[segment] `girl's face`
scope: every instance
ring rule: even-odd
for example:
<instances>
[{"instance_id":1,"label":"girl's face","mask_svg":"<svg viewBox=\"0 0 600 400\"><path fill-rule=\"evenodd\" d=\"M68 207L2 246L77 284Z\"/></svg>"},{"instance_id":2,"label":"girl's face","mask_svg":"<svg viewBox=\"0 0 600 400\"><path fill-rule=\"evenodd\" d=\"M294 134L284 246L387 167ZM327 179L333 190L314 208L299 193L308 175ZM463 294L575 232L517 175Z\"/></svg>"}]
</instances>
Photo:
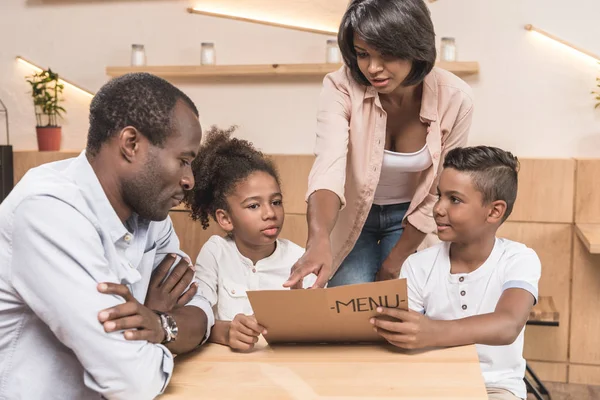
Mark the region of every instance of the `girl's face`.
<instances>
[{"instance_id":1,"label":"girl's face","mask_svg":"<svg viewBox=\"0 0 600 400\"><path fill-rule=\"evenodd\" d=\"M393 92L399 88L409 74L412 68L412 63L411 61L385 55L381 54L366 43L365 41L355 34L353 39L355 52L357 57L357 63L360 70L365 77L377 91L382 94L388 94Z\"/></svg>"},{"instance_id":2,"label":"girl's face","mask_svg":"<svg viewBox=\"0 0 600 400\"><path fill-rule=\"evenodd\" d=\"M245 246L254 247L273 244L279 235L284 221L284 210L281 190L274 177L264 171L255 171L244 180L238 183L231 194L226 198L229 210L220 214L224 216L219 223L227 231L233 234L236 241L242 242Z\"/></svg>"}]
</instances>

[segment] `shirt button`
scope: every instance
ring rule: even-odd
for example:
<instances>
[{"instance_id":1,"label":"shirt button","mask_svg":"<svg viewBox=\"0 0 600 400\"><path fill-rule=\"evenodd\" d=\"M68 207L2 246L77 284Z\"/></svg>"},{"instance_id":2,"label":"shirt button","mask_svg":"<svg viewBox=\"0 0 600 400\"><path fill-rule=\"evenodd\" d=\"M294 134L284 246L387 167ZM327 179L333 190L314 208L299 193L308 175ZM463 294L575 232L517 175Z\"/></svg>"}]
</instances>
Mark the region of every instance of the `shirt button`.
<instances>
[{"instance_id":1,"label":"shirt button","mask_svg":"<svg viewBox=\"0 0 600 400\"><path fill-rule=\"evenodd\" d=\"M127 233L124 237L124 241L129 243L132 239L132 235L128 234Z\"/></svg>"},{"instance_id":2,"label":"shirt button","mask_svg":"<svg viewBox=\"0 0 600 400\"><path fill-rule=\"evenodd\" d=\"M461 296L465 296L466 294L466 290L465 292L464 290L460 292Z\"/></svg>"},{"instance_id":3,"label":"shirt button","mask_svg":"<svg viewBox=\"0 0 600 400\"><path fill-rule=\"evenodd\" d=\"M128 263L129 267L133 269L134 269L134 266L130 263Z\"/></svg>"},{"instance_id":4,"label":"shirt button","mask_svg":"<svg viewBox=\"0 0 600 400\"><path fill-rule=\"evenodd\" d=\"M440 156L440 154L441 153L437 152L433 154L433 158L437 160Z\"/></svg>"},{"instance_id":5,"label":"shirt button","mask_svg":"<svg viewBox=\"0 0 600 400\"><path fill-rule=\"evenodd\" d=\"M231 290L231 294L235 294L237 292L235 290Z\"/></svg>"},{"instance_id":6,"label":"shirt button","mask_svg":"<svg viewBox=\"0 0 600 400\"><path fill-rule=\"evenodd\" d=\"M459 282L463 282L464 281L464 277L461 276L459 279Z\"/></svg>"},{"instance_id":7,"label":"shirt button","mask_svg":"<svg viewBox=\"0 0 600 400\"><path fill-rule=\"evenodd\" d=\"M252 271L254 273L256 273L256 268L253 268Z\"/></svg>"},{"instance_id":8,"label":"shirt button","mask_svg":"<svg viewBox=\"0 0 600 400\"><path fill-rule=\"evenodd\" d=\"M465 310L467 309L467 305L462 305L462 309Z\"/></svg>"}]
</instances>

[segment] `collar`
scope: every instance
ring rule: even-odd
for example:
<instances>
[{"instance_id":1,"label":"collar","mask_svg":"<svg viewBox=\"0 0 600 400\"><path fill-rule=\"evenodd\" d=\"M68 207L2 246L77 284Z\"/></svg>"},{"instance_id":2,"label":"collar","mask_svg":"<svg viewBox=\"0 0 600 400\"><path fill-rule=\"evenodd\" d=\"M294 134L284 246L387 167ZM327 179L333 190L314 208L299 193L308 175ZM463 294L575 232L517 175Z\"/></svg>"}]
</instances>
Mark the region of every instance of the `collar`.
<instances>
[{"instance_id":1,"label":"collar","mask_svg":"<svg viewBox=\"0 0 600 400\"><path fill-rule=\"evenodd\" d=\"M125 226L110 203L99 181L97 176L88 160L84 149L80 154L73 162L70 167L74 180L79 187L90 208L94 211L98 219L108 231L112 241L115 243L123 239L129 233Z\"/></svg>"}]
</instances>

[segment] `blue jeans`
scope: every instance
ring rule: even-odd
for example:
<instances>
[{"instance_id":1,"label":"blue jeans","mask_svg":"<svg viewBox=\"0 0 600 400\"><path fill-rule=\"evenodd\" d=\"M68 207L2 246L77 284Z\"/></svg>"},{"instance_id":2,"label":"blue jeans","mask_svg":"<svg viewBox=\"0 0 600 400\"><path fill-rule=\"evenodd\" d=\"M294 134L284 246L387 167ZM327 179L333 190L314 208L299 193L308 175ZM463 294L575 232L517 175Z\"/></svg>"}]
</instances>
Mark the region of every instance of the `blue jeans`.
<instances>
[{"instance_id":1,"label":"blue jeans","mask_svg":"<svg viewBox=\"0 0 600 400\"><path fill-rule=\"evenodd\" d=\"M377 274L382 264L398 241L404 230L402 222L410 203L381 206L373 204L357 241L351 251L341 264L338 270L329 282L327 287L332 287L359 283L374 282Z\"/></svg>"}]
</instances>

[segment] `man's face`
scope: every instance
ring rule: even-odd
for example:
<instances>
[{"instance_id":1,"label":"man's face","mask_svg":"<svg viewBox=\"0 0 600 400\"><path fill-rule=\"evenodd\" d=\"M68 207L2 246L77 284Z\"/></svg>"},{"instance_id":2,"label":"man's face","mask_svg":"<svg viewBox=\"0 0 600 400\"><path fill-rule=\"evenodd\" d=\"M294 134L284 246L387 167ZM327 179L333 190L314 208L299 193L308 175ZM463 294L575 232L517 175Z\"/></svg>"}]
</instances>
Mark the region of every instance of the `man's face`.
<instances>
[{"instance_id":1,"label":"man's face","mask_svg":"<svg viewBox=\"0 0 600 400\"><path fill-rule=\"evenodd\" d=\"M185 191L192 189L194 185L194 181L191 163L195 157L200 144L202 133L198 118L190 108L183 102L179 101L174 108L173 113L171 132L161 147L153 145L145 139L146 145L141 147L141 151L145 151L145 160L141 162L139 169L123 184L123 194L125 201L133 211L143 218L154 221L161 221L167 218L170 209L176 206L182 201Z\"/></svg>"}]
</instances>

